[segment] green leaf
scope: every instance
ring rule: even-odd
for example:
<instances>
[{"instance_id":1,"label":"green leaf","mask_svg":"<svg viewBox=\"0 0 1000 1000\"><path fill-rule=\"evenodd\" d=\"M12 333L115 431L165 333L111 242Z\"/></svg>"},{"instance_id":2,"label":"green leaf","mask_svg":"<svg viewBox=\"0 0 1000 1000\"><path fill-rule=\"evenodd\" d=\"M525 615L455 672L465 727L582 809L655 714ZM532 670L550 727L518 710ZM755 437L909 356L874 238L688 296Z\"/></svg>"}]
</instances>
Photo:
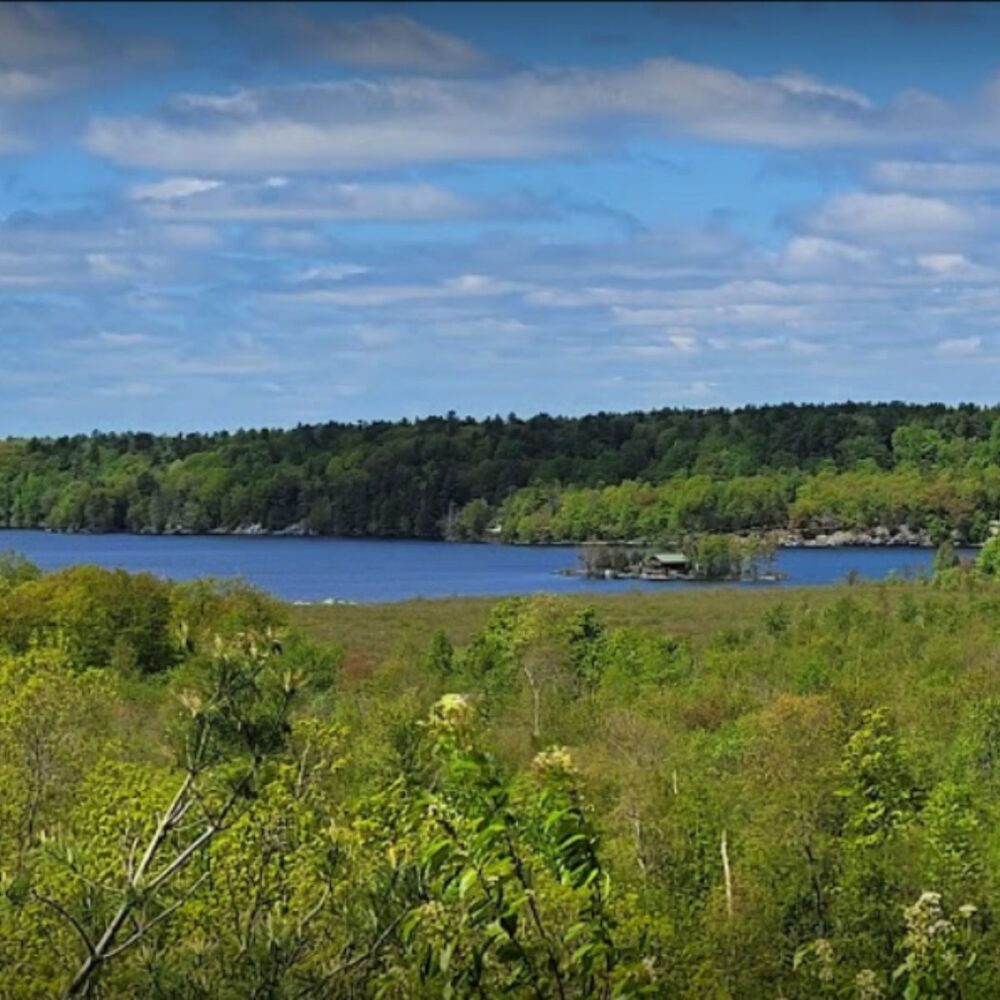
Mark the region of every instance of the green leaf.
<instances>
[{"instance_id":1,"label":"green leaf","mask_svg":"<svg viewBox=\"0 0 1000 1000\"><path fill-rule=\"evenodd\" d=\"M468 892L477 881L478 875L475 869L468 869L462 875L459 881L458 893L460 899L464 899Z\"/></svg>"},{"instance_id":2,"label":"green leaf","mask_svg":"<svg viewBox=\"0 0 1000 1000\"><path fill-rule=\"evenodd\" d=\"M453 954L455 946L455 942L451 941L442 948L439 957L439 965L442 972L447 973Z\"/></svg>"}]
</instances>

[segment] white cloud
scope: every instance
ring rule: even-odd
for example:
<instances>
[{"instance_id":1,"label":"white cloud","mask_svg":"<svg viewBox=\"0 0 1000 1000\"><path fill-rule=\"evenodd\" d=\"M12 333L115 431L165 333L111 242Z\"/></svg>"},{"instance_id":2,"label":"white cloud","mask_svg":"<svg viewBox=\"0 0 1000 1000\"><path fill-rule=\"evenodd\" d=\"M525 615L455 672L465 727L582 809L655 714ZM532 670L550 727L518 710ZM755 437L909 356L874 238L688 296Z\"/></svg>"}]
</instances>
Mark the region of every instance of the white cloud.
<instances>
[{"instance_id":1,"label":"white cloud","mask_svg":"<svg viewBox=\"0 0 1000 1000\"><path fill-rule=\"evenodd\" d=\"M474 73L493 67L496 61L462 38L429 28L408 17L400 15L385 15L362 20L311 17L301 10L287 9L280 19L302 48L344 65L379 70L440 76Z\"/></svg>"},{"instance_id":2,"label":"white cloud","mask_svg":"<svg viewBox=\"0 0 1000 1000\"><path fill-rule=\"evenodd\" d=\"M134 266L132 261L125 256L100 252L86 254L85 259L92 275L95 279L113 280L130 277L134 272Z\"/></svg>"},{"instance_id":3,"label":"white cloud","mask_svg":"<svg viewBox=\"0 0 1000 1000\"><path fill-rule=\"evenodd\" d=\"M843 268L855 269L869 267L875 260L876 254L870 249L841 241L810 235L801 235L791 239L782 256L782 263L791 271L802 273L826 273L831 270Z\"/></svg>"},{"instance_id":4,"label":"white cloud","mask_svg":"<svg viewBox=\"0 0 1000 1000\"><path fill-rule=\"evenodd\" d=\"M121 333L110 331L102 331L91 337L73 339L69 342L72 347L88 350L126 350L139 347L153 346L161 343L163 339L151 335L138 333Z\"/></svg>"},{"instance_id":5,"label":"white cloud","mask_svg":"<svg viewBox=\"0 0 1000 1000\"><path fill-rule=\"evenodd\" d=\"M936 353L943 356L960 358L967 357L978 353L982 345L982 337L974 335L966 337L946 339L939 341L936 347Z\"/></svg>"},{"instance_id":6,"label":"white cloud","mask_svg":"<svg viewBox=\"0 0 1000 1000\"><path fill-rule=\"evenodd\" d=\"M759 351L768 350L783 346L784 342L784 338L777 336L758 336L745 339L737 345L747 350L754 351Z\"/></svg>"},{"instance_id":7,"label":"white cloud","mask_svg":"<svg viewBox=\"0 0 1000 1000\"><path fill-rule=\"evenodd\" d=\"M109 331L101 331L95 339L103 346L118 348L125 347L132 347L154 343L158 340L148 335L133 333L129 334L117 333Z\"/></svg>"},{"instance_id":8,"label":"white cloud","mask_svg":"<svg viewBox=\"0 0 1000 1000\"><path fill-rule=\"evenodd\" d=\"M600 242L561 230L491 232L472 239L467 229L389 235L276 220L256 228L213 225L266 210L302 208L302 219L321 220L320 196L361 205L391 185L381 178L352 185L272 170L251 181L203 171L144 180L104 218L81 212L27 215L0 224L0 282L13 292L0 297L0 323L6 343L33 345L39 287L58 294L59 315L49 323L50 343L78 348L72 358L89 391L125 392L125 385L164 384L170 397L206 378L227 391L264 394L272 382L299 399L307 388L328 404L324 373L305 358L326 357L346 379L389 385L377 372L412 365L419 379L482 372L487 392L509 376L511 385L533 385L543 371L563 372L584 401L600 378L624 372L623 390L608 400L615 406L647 400L642 380L671 372L674 397L736 399L749 386L763 397L787 386L860 386L865 391L902 393L903 371L957 379L981 375L1000 309L1000 247L990 210L968 198L856 193L823 202L815 217L795 216L784 246L753 249L720 226L703 233L666 227ZM247 332L247 340L218 342L222 326ZM869 381L851 383L841 371L864 371ZM282 350L287 330L295 331L296 351ZM926 202L947 207L943 213L926 212Z\"/></svg>"},{"instance_id":9,"label":"white cloud","mask_svg":"<svg viewBox=\"0 0 1000 1000\"><path fill-rule=\"evenodd\" d=\"M269 252L286 253L315 253L325 251L330 241L322 234L312 229L281 226L266 226L256 231L253 237L253 244Z\"/></svg>"},{"instance_id":10,"label":"white cloud","mask_svg":"<svg viewBox=\"0 0 1000 1000\"><path fill-rule=\"evenodd\" d=\"M45 4L9 2L0 4L0 155L21 153L30 148L28 123L18 114L28 102L35 102L67 88L78 73L79 65L89 53L91 37L68 21L60 12Z\"/></svg>"},{"instance_id":11,"label":"white cloud","mask_svg":"<svg viewBox=\"0 0 1000 1000\"><path fill-rule=\"evenodd\" d=\"M169 372L176 375L204 377L231 376L250 376L278 374L302 369L305 365L302 361L284 358L279 358L260 353L242 353L225 356L202 358L190 358L177 361L170 365Z\"/></svg>"},{"instance_id":12,"label":"white cloud","mask_svg":"<svg viewBox=\"0 0 1000 1000\"><path fill-rule=\"evenodd\" d=\"M164 387L143 381L123 381L97 389L99 395L112 398L144 398L162 395L166 391Z\"/></svg>"},{"instance_id":13,"label":"white cloud","mask_svg":"<svg viewBox=\"0 0 1000 1000\"><path fill-rule=\"evenodd\" d=\"M277 298L293 301L341 305L362 308L380 307L407 302L439 300L455 300L499 297L522 293L528 286L523 283L505 280L486 275L469 273L428 284L400 285L362 285L346 288L308 290L278 293Z\"/></svg>"},{"instance_id":14,"label":"white cloud","mask_svg":"<svg viewBox=\"0 0 1000 1000\"><path fill-rule=\"evenodd\" d=\"M186 224L167 224L157 227L157 232L163 241L173 246L191 249L215 249L223 245L223 241L218 229L209 225Z\"/></svg>"},{"instance_id":15,"label":"white cloud","mask_svg":"<svg viewBox=\"0 0 1000 1000\"><path fill-rule=\"evenodd\" d=\"M700 353L701 348L695 330L685 327L672 328L651 340L642 340L638 342L626 342L622 345L615 344L609 345L607 352L608 359L612 360L623 353L631 357L652 359L661 358L678 358L678 356L694 356Z\"/></svg>"},{"instance_id":16,"label":"white cloud","mask_svg":"<svg viewBox=\"0 0 1000 1000\"><path fill-rule=\"evenodd\" d=\"M11 69L9 70L0 70L0 104L11 104L35 99L49 95L56 88L52 79L41 74L22 70Z\"/></svg>"},{"instance_id":17,"label":"white cloud","mask_svg":"<svg viewBox=\"0 0 1000 1000\"><path fill-rule=\"evenodd\" d=\"M148 72L150 62L162 57L167 49L165 44L92 29L86 22L49 3L0 2L0 111L6 112L0 124L0 154L21 152L30 147L35 120L24 106L37 101L61 94L71 96L99 73L139 67Z\"/></svg>"},{"instance_id":18,"label":"white cloud","mask_svg":"<svg viewBox=\"0 0 1000 1000\"><path fill-rule=\"evenodd\" d=\"M413 221L472 218L496 212L518 211L522 207L515 204L492 204L468 199L428 183L352 183L270 177L261 182L229 182L189 177L180 177L132 187L129 194L151 218L281 223L307 220L348 221L378 220Z\"/></svg>"},{"instance_id":19,"label":"white cloud","mask_svg":"<svg viewBox=\"0 0 1000 1000\"><path fill-rule=\"evenodd\" d=\"M347 263L338 263L311 267L296 274L293 279L297 283L330 282L339 282L346 278L367 273L369 269L363 266Z\"/></svg>"},{"instance_id":20,"label":"white cloud","mask_svg":"<svg viewBox=\"0 0 1000 1000\"><path fill-rule=\"evenodd\" d=\"M379 348L396 345L403 338L396 328L372 325L364 325L357 328L354 333L358 340L364 347L373 348Z\"/></svg>"},{"instance_id":21,"label":"white cloud","mask_svg":"<svg viewBox=\"0 0 1000 1000\"><path fill-rule=\"evenodd\" d=\"M203 276L206 253L220 249L222 234L213 227L189 224L138 223L121 215L103 218L94 215L69 212L50 215L11 216L0 225L0 285L34 287L96 297L113 288L120 293L124 284L164 281Z\"/></svg>"},{"instance_id":22,"label":"white cloud","mask_svg":"<svg viewBox=\"0 0 1000 1000\"><path fill-rule=\"evenodd\" d=\"M149 183L135 185L128 189L127 197L134 201L168 202L180 199L187 199L194 195L201 194L219 187L221 181L191 177L175 177Z\"/></svg>"},{"instance_id":23,"label":"white cloud","mask_svg":"<svg viewBox=\"0 0 1000 1000\"><path fill-rule=\"evenodd\" d=\"M90 149L121 163L188 172L212 168L221 172L294 171L321 169L361 169L456 160L508 160L563 154L589 145L582 127L593 122L628 124L631 134L685 133L713 140L792 149L883 142L887 132L915 140L927 128L928 109L922 104L918 115L911 100L878 108L856 91L797 74L766 78L749 78L725 69L671 59L653 59L627 69L515 72L498 79L450 81L404 77L380 81L342 81L237 91L230 94L190 94L178 96L160 117L101 117L91 121L85 137Z\"/></svg>"},{"instance_id":24,"label":"white cloud","mask_svg":"<svg viewBox=\"0 0 1000 1000\"><path fill-rule=\"evenodd\" d=\"M906 248L948 244L966 240L983 225L984 214L944 199L919 196L903 193L880 194L854 192L834 196L822 205L811 220L814 229L856 241L870 241L876 244Z\"/></svg>"},{"instance_id":25,"label":"white cloud","mask_svg":"<svg viewBox=\"0 0 1000 1000\"><path fill-rule=\"evenodd\" d=\"M64 274L69 264L63 255L51 252L34 253L5 249L0 251L0 287L17 288L36 286L45 286Z\"/></svg>"},{"instance_id":26,"label":"white cloud","mask_svg":"<svg viewBox=\"0 0 1000 1000\"><path fill-rule=\"evenodd\" d=\"M688 329L679 329L668 333L667 338L667 342L672 348L680 353L689 354L695 354L699 352L699 347L698 340L693 331Z\"/></svg>"},{"instance_id":27,"label":"white cloud","mask_svg":"<svg viewBox=\"0 0 1000 1000\"><path fill-rule=\"evenodd\" d=\"M824 345L811 341L804 340L793 337L788 340L788 348L791 353L801 356L813 356L824 352Z\"/></svg>"},{"instance_id":28,"label":"white cloud","mask_svg":"<svg viewBox=\"0 0 1000 1000\"><path fill-rule=\"evenodd\" d=\"M45 275L37 274L30 275L24 274L18 275L4 274L0 274L0 288L18 290L30 288L38 288L51 284L51 276L47 279Z\"/></svg>"},{"instance_id":29,"label":"white cloud","mask_svg":"<svg viewBox=\"0 0 1000 1000\"><path fill-rule=\"evenodd\" d=\"M95 278L111 278L123 276L129 273L129 269L125 266L118 263L109 255L105 253L90 253L85 256L88 267Z\"/></svg>"},{"instance_id":30,"label":"white cloud","mask_svg":"<svg viewBox=\"0 0 1000 1000\"><path fill-rule=\"evenodd\" d=\"M970 269L970 263L964 255L959 253L940 253L936 254L925 254L917 257L917 262L920 267L933 274L941 276L960 274Z\"/></svg>"},{"instance_id":31,"label":"white cloud","mask_svg":"<svg viewBox=\"0 0 1000 1000\"><path fill-rule=\"evenodd\" d=\"M500 339L521 338L536 332L533 326L514 316L495 317L491 316L466 316L456 319L436 322L432 328L434 335L449 339L484 339L489 341Z\"/></svg>"},{"instance_id":32,"label":"white cloud","mask_svg":"<svg viewBox=\"0 0 1000 1000\"><path fill-rule=\"evenodd\" d=\"M679 395L692 398L705 398L715 395L718 387L716 383L708 380L696 380L684 386L674 391Z\"/></svg>"},{"instance_id":33,"label":"white cloud","mask_svg":"<svg viewBox=\"0 0 1000 1000\"><path fill-rule=\"evenodd\" d=\"M872 110L874 106L871 100L855 89L839 85L828 84L802 72L788 72L773 78L774 82L794 95L842 103L866 111Z\"/></svg>"},{"instance_id":34,"label":"white cloud","mask_svg":"<svg viewBox=\"0 0 1000 1000\"><path fill-rule=\"evenodd\" d=\"M623 326L660 326L672 323L690 323L755 327L801 323L808 313L801 305L777 305L758 303L747 303L722 305L712 304L710 290L702 294L700 303L672 308L633 309L619 306L611 307L614 321Z\"/></svg>"},{"instance_id":35,"label":"white cloud","mask_svg":"<svg viewBox=\"0 0 1000 1000\"><path fill-rule=\"evenodd\" d=\"M78 60L86 56L91 38L89 33L72 24L62 13L48 4L9 2L0 5L0 65L15 66L27 66L61 64Z\"/></svg>"},{"instance_id":36,"label":"white cloud","mask_svg":"<svg viewBox=\"0 0 1000 1000\"><path fill-rule=\"evenodd\" d=\"M872 168L871 175L876 184L900 190L927 192L965 192L986 191L1000 188L1000 162L960 162L891 160L876 162Z\"/></svg>"}]
</instances>

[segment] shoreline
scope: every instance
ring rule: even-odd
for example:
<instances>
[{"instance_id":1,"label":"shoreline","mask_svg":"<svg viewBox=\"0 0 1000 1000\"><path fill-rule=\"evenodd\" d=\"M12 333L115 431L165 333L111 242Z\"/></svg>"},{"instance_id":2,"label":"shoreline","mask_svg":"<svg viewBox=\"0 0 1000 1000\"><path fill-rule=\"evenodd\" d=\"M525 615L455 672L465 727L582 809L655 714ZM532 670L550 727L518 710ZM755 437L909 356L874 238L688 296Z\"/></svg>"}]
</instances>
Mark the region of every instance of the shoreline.
<instances>
[{"instance_id":1,"label":"shoreline","mask_svg":"<svg viewBox=\"0 0 1000 1000\"><path fill-rule=\"evenodd\" d=\"M160 531L99 531L49 528L42 526L0 526L0 533L8 531L28 531L71 536L186 537L223 537L294 538L365 541L428 542L448 544L497 545L515 547L579 548L584 547L623 547L650 548L656 543L643 539L609 540L556 540L534 541L506 540L496 537L473 539L378 535L339 535L318 533L299 523L282 529L268 530L257 524L230 529L214 528L202 532L173 527ZM794 529L772 529L729 533L747 537L769 534L776 535L778 549L819 548L907 548L934 549L938 547L925 530L914 530L904 525L894 532L884 527L867 530L839 529L823 532ZM954 546L964 548L978 548L983 543L952 540Z\"/></svg>"}]
</instances>

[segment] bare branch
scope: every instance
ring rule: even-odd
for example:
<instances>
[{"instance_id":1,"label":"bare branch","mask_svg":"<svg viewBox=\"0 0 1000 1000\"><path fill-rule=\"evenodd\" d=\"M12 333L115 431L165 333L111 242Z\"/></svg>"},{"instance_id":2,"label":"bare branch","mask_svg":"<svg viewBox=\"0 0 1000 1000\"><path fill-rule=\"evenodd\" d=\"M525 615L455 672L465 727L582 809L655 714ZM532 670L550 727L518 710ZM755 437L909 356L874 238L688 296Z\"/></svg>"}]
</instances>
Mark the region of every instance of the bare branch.
<instances>
[{"instance_id":1,"label":"bare branch","mask_svg":"<svg viewBox=\"0 0 1000 1000\"><path fill-rule=\"evenodd\" d=\"M93 956L95 952L95 947L90 937L80 922L67 910L55 900L46 897L34 891L33 895L40 902L54 910L72 926L86 947L89 956Z\"/></svg>"},{"instance_id":2,"label":"bare branch","mask_svg":"<svg viewBox=\"0 0 1000 1000\"><path fill-rule=\"evenodd\" d=\"M330 892L328 887L324 887L323 894L317 903L299 920L298 925L299 933L315 918L322 909L329 897Z\"/></svg>"},{"instance_id":3,"label":"bare branch","mask_svg":"<svg viewBox=\"0 0 1000 1000\"><path fill-rule=\"evenodd\" d=\"M232 792L215 819L211 823L201 834L188 844L184 850L157 875L149 881L146 887L148 891L154 891L177 871L184 867L195 853L225 828L225 820L235 804L238 800L240 792L237 790Z\"/></svg>"},{"instance_id":4,"label":"bare branch","mask_svg":"<svg viewBox=\"0 0 1000 1000\"><path fill-rule=\"evenodd\" d=\"M155 926L166 919L190 899L207 877L207 873L203 873L184 895L162 911L144 925L138 925L138 929L127 939L122 944L104 953L104 960L109 960L126 951L136 943Z\"/></svg>"}]
</instances>

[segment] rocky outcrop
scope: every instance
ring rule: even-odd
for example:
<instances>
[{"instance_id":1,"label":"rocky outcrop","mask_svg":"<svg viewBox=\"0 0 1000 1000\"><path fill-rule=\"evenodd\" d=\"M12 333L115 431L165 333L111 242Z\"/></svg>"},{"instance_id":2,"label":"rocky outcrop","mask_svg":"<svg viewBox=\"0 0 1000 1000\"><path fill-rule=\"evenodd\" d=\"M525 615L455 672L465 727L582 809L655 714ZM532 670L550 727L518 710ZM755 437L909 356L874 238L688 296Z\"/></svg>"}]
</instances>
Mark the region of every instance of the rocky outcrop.
<instances>
[{"instance_id":1,"label":"rocky outcrop","mask_svg":"<svg viewBox=\"0 0 1000 1000\"><path fill-rule=\"evenodd\" d=\"M301 537L312 536L316 534L304 521L300 521L272 533L277 536L284 536Z\"/></svg>"},{"instance_id":2,"label":"rocky outcrop","mask_svg":"<svg viewBox=\"0 0 1000 1000\"><path fill-rule=\"evenodd\" d=\"M261 523L254 523L246 525L241 525L233 529L211 529L207 534L222 535L291 537L300 537L313 536L317 533L309 528L303 520L287 526L281 529L272 530L266 529Z\"/></svg>"},{"instance_id":3,"label":"rocky outcrop","mask_svg":"<svg viewBox=\"0 0 1000 1000\"><path fill-rule=\"evenodd\" d=\"M807 547L821 548L851 546L876 547L935 547L929 532L924 529L914 529L904 523L893 530L883 525L872 529L841 529L824 532L805 529L784 531L780 535L779 545L786 548Z\"/></svg>"}]
</instances>

